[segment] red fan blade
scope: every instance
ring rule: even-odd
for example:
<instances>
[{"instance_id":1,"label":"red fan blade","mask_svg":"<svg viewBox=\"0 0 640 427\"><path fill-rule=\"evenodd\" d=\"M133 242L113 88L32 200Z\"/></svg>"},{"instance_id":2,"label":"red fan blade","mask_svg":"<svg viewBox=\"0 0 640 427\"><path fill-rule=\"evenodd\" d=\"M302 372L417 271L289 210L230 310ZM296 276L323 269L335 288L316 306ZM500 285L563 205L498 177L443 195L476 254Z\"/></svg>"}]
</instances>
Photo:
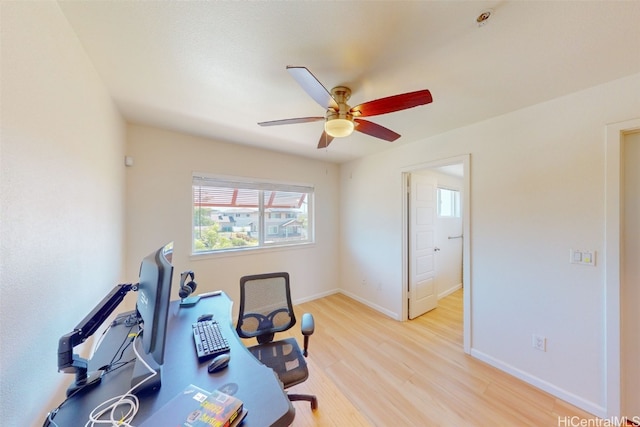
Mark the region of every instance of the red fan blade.
<instances>
[{"instance_id":1,"label":"red fan blade","mask_svg":"<svg viewBox=\"0 0 640 427\"><path fill-rule=\"evenodd\" d=\"M354 107L350 111L354 116L365 117L389 113L414 107L430 103L433 101L431 94L429 90L418 91L392 96L364 103Z\"/></svg>"},{"instance_id":2,"label":"red fan blade","mask_svg":"<svg viewBox=\"0 0 640 427\"><path fill-rule=\"evenodd\" d=\"M375 123L366 120L360 119L354 119L355 124L356 122L355 130L369 135L378 138L388 141L392 142L398 139L401 135L389 129Z\"/></svg>"},{"instance_id":3,"label":"red fan blade","mask_svg":"<svg viewBox=\"0 0 640 427\"><path fill-rule=\"evenodd\" d=\"M326 117L304 117L302 118L295 118L279 120L270 121L262 122L258 123L258 125L263 126L268 126L281 125L292 124L312 122L319 121L324 121Z\"/></svg>"},{"instance_id":4,"label":"red fan blade","mask_svg":"<svg viewBox=\"0 0 640 427\"><path fill-rule=\"evenodd\" d=\"M321 136L317 147L318 149L325 148L331 143L334 138L326 133L324 130Z\"/></svg>"},{"instance_id":5,"label":"red fan blade","mask_svg":"<svg viewBox=\"0 0 640 427\"><path fill-rule=\"evenodd\" d=\"M306 67L286 66L287 70L303 89L310 96L325 109L330 108L339 109L338 105L331 95L331 94L318 80Z\"/></svg>"}]
</instances>

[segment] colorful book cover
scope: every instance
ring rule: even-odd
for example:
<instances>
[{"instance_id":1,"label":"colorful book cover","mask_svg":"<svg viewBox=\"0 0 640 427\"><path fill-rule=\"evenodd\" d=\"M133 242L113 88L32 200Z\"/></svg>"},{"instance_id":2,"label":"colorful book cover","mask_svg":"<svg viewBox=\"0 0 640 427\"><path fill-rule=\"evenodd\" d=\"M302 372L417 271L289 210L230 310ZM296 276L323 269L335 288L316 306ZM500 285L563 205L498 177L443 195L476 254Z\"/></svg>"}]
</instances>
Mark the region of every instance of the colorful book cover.
<instances>
[{"instance_id":1,"label":"colorful book cover","mask_svg":"<svg viewBox=\"0 0 640 427\"><path fill-rule=\"evenodd\" d=\"M147 419L138 427L156 427L160 426L175 427L229 427L240 415L244 415L243 410L243 402L239 399L217 390L210 392L204 390L194 385L190 385L184 390Z\"/></svg>"}]
</instances>

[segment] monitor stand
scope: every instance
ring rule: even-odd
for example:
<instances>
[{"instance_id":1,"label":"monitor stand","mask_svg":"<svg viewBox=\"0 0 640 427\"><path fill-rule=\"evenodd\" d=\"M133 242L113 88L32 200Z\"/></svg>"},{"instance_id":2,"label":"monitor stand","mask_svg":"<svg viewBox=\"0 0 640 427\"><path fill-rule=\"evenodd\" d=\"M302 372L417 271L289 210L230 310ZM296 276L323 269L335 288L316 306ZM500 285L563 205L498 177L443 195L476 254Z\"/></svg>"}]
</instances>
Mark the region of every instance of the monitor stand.
<instances>
[{"instance_id":1,"label":"monitor stand","mask_svg":"<svg viewBox=\"0 0 640 427\"><path fill-rule=\"evenodd\" d=\"M100 383L105 370L94 371L88 374L86 368L76 368L76 380L72 383L71 383L67 389L66 394L67 397L83 392L94 387Z\"/></svg>"},{"instance_id":2,"label":"monitor stand","mask_svg":"<svg viewBox=\"0 0 640 427\"><path fill-rule=\"evenodd\" d=\"M161 386L161 366L155 361L151 355L144 353L141 344L141 340L136 339L134 342L138 356L134 363L131 385L133 394L140 395L157 391ZM152 373L142 360L156 373L151 377Z\"/></svg>"}]
</instances>

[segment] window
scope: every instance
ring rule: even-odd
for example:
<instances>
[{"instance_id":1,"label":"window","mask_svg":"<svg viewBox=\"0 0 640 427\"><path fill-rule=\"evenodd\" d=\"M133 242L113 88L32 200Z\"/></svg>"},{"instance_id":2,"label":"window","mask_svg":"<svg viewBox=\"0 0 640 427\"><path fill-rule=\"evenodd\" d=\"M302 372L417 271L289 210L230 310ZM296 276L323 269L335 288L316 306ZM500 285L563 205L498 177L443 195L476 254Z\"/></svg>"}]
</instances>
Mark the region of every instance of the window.
<instances>
[{"instance_id":1,"label":"window","mask_svg":"<svg viewBox=\"0 0 640 427\"><path fill-rule=\"evenodd\" d=\"M444 188L437 188L438 208L438 217L461 217L460 202L460 192L456 190L452 190Z\"/></svg>"},{"instance_id":2,"label":"window","mask_svg":"<svg viewBox=\"0 0 640 427\"><path fill-rule=\"evenodd\" d=\"M193 219L192 248L193 254L212 253L235 250L247 250L265 247L304 244L313 242L312 206L314 190L312 186L305 186L252 181L239 178L194 176L192 186Z\"/></svg>"}]
</instances>

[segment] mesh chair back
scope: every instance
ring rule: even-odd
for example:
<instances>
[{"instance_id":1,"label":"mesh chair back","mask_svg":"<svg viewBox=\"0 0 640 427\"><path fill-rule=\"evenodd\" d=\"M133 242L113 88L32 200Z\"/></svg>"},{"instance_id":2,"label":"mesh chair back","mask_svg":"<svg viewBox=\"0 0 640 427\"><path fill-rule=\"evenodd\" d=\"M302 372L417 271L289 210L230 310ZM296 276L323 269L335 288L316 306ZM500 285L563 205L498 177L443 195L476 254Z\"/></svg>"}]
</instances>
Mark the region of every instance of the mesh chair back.
<instances>
[{"instance_id":1,"label":"mesh chair back","mask_svg":"<svg viewBox=\"0 0 640 427\"><path fill-rule=\"evenodd\" d=\"M289 282L289 274L284 272L245 276L240 279L240 299L239 318L236 328L239 336L245 338L257 337L259 343L264 343L272 341L275 333L287 330L295 325L296 321L291 300Z\"/></svg>"}]
</instances>

